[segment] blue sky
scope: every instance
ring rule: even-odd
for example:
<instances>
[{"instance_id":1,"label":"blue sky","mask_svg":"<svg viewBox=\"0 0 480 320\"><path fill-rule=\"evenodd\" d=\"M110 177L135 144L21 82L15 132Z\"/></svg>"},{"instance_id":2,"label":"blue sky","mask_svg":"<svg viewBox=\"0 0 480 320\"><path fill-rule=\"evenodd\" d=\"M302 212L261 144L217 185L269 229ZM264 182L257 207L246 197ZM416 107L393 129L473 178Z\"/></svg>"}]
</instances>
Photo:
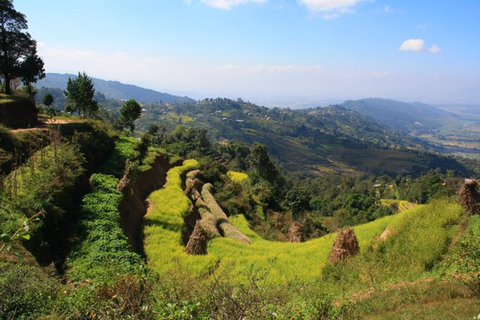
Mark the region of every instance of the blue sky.
<instances>
[{"instance_id":1,"label":"blue sky","mask_svg":"<svg viewBox=\"0 0 480 320\"><path fill-rule=\"evenodd\" d=\"M480 0L404 0L400 1L366 0L146 0L14 0L14 7L28 17L30 35L38 41L38 53L44 60L47 72L74 73L85 71L89 76L138 85L164 92L187 94L196 98L211 97L239 97L262 104L312 103L317 104L370 97L378 97L432 103L480 103Z\"/></svg>"}]
</instances>

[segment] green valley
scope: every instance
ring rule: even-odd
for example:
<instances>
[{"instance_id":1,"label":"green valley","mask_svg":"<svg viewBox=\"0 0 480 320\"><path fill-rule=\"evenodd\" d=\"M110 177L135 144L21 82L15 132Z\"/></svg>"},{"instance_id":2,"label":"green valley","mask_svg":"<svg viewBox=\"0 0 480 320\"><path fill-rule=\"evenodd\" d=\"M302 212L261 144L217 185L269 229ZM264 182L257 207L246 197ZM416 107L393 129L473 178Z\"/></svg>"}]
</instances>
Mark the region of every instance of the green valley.
<instances>
[{"instance_id":1,"label":"green valley","mask_svg":"<svg viewBox=\"0 0 480 320\"><path fill-rule=\"evenodd\" d=\"M447 168L456 170L460 174L467 174L468 170L457 160L427 151L431 147L428 143L381 125L369 118L338 106L297 110L260 107L248 102L217 98L186 104L145 104L143 116L138 120L138 125L145 130L150 125L160 123L170 128L180 124L187 127L202 128L206 130L211 138L217 141L234 140L250 144L257 141L266 145L271 153L288 171L296 171L317 175L323 172L361 172L392 175L405 174L417 174L426 170L439 168L443 170Z\"/></svg>"},{"instance_id":2,"label":"green valley","mask_svg":"<svg viewBox=\"0 0 480 320\"><path fill-rule=\"evenodd\" d=\"M478 129L480 114L474 105L435 106L376 98L350 100L342 104L295 109L262 106L237 98L191 98L89 77L85 71L72 74L45 73L45 64L88 65L96 75L107 71L128 78L140 75L166 87L177 87L179 92L198 81L212 92L221 92L224 81L229 86L250 84L252 93L273 90L296 99L294 93L306 98L308 92L344 92L349 98L368 87L378 93L399 78L398 70L411 65L426 73L409 73L407 88L432 78L425 75L431 66L444 82L448 74L437 64L454 55L442 44L427 43L422 39L407 39L394 50L382 48L382 59L373 53L381 47L350 36L377 19L401 21L408 2L382 7L372 1L292 1L273 5L267 1L161 1L144 4L89 2L56 2L53 28L37 43L28 32L26 16L15 9L11 0L0 0L0 251L0 319L58 319L231 320L378 319L480 319L480 169ZM315 40L289 25L303 13L297 6L311 14L301 24L315 31ZM270 28L284 37L274 53L265 31ZM379 34L385 27L368 29L372 39L387 46L386 35ZM38 14L53 4L30 1L27 8ZM39 32L50 25L50 13L33 22ZM301 63L289 65L283 51L300 56ZM441 27L418 25L416 31L426 35ZM349 71L355 59L366 60L362 70ZM251 34L247 45L235 36L238 30ZM348 21L361 22L348 25L348 33L332 32ZM260 54L268 58L268 64L254 66ZM115 33L102 38L104 23ZM371 51L353 51L359 41ZM83 37L94 49L82 49ZM141 49L141 57L132 58L137 46ZM202 58L219 64L206 67ZM62 45L54 48L56 38L62 38ZM282 22L273 29L269 23L275 20ZM438 60L426 55L442 53ZM348 51L335 41L348 44ZM464 98L475 102L475 94Z\"/></svg>"}]
</instances>

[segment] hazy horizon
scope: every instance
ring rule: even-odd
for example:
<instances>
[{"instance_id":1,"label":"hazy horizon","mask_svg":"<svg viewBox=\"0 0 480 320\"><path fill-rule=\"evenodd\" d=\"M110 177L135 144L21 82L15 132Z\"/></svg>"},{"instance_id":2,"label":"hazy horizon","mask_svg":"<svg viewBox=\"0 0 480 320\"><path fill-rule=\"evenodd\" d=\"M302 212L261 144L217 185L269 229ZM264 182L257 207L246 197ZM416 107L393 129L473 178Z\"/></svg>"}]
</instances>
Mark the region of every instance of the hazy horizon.
<instances>
[{"instance_id":1,"label":"hazy horizon","mask_svg":"<svg viewBox=\"0 0 480 320\"><path fill-rule=\"evenodd\" d=\"M38 53L44 59L46 72L75 74L84 70L89 76L131 84L167 93L193 95L192 98L215 97L241 98L265 104L280 102L295 104L312 101L341 101L374 97L410 102L419 101L431 104L455 103L480 104L480 48L477 13L480 9L480 2L473 0L457 2L437 1L430 3L411 0L399 2L376 0L217 0L139 1L135 2L107 0L103 1L85 0L33 2L29 0L14 0L15 8L26 15L29 25L28 31L38 43Z\"/></svg>"}]
</instances>

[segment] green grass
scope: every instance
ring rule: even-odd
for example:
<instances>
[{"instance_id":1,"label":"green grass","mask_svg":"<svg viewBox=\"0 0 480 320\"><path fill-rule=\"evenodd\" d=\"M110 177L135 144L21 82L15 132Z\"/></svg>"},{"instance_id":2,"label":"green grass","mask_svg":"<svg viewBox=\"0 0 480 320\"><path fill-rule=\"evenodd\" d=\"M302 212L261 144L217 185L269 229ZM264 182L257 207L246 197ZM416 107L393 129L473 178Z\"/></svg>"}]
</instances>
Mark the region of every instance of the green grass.
<instances>
[{"instance_id":1,"label":"green grass","mask_svg":"<svg viewBox=\"0 0 480 320\"><path fill-rule=\"evenodd\" d=\"M436 279L423 279L413 282L396 284L379 291L359 293L356 298L356 308L361 319L472 319L480 313L480 306L472 299L468 290L464 287L457 283L445 281L440 281Z\"/></svg>"},{"instance_id":2,"label":"green grass","mask_svg":"<svg viewBox=\"0 0 480 320\"><path fill-rule=\"evenodd\" d=\"M199 276L203 275L211 271L217 262L213 255L209 255L200 257L187 255L184 251L184 247L181 242L181 235L184 223L184 217L189 214L191 205L189 200L183 193L181 175L186 172L197 168L199 163L195 160L185 160L182 166L171 168L167 174L167 181L164 187L150 194L148 200L151 205L144 221L144 247L148 262L152 268L160 274L165 274L179 268L183 270L189 270Z\"/></svg>"},{"instance_id":3,"label":"green grass","mask_svg":"<svg viewBox=\"0 0 480 320\"><path fill-rule=\"evenodd\" d=\"M328 266L324 271L324 277L329 286L334 287L335 283L342 283L342 288L335 288L339 293L346 294L369 288L375 290L400 281L412 281L419 278L440 276L435 267L441 262L453 239L459 232L457 224L461 217L463 212L462 208L452 199L440 199L393 216L388 226L391 231L390 236L384 241L373 241L369 244L362 246L362 239L359 235L361 253L356 257L336 266ZM369 229L370 223L359 227ZM378 220L372 223L379 223Z\"/></svg>"},{"instance_id":4,"label":"green grass","mask_svg":"<svg viewBox=\"0 0 480 320\"><path fill-rule=\"evenodd\" d=\"M139 142L135 138L131 137L120 137L115 143L115 148L112 154L108 159L102 166L99 171L103 173L109 174L113 174L115 177L120 178L123 176L124 167L126 159L134 159L139 157L139 152L135 150L135 149Z\"/></svg>"},{"instance_id":5,"label":"green grass","mask_svg":"<svg viewBox=\"0 0 480 320\"><path fill-rule=\"evenodd\" d=\"M308 281L319 278L325 265L336 235L331 234L321 238L302 243L291 243L273 242L265 240L252 231L243 215L230 217L231 223L251 240L251 244L240 243L231 239L223 238L215 238L209 244L207 256L189 256L184 253L184 248L181 242L181 233L183 226L183 218L189 213L190 205L189 200L184 196L180 178L182 173L195 168L196 162L185 162L183 166L174 168L168 172L168 181L165 187L151 194L149 198L151 208L145 219L145 250L149 262L155 270L161 274L167 273L173 269L180 267L185 268L200 277L214 270L222 271L226 267L234 274L246 274L254 270L261 272L268 270L270 281L277 283L287 283L297 281ZM356 227L355 230L361 247L365 247L376 241L378 237L388 226L403 218L406 214L402 213L394 216L388 216L365 225Z\"/></svg>"},{"instance_id":6,"label":"green grass","mask_svg":"<svg viewBox=\"0 0 480 320\"><path fill-rule=\"evenodd\" d=\"M438 199L426 205L418 205L413 208L398 202L403 211L354 228L360 247L360 254L346 261L334 265L327 262L336 234L332 234L302 243L273 242L263 239L253 231L243 214L229 217L231 223L251 240L251 245L223 237L216 237L209 242L207 256L190 256L185 253L181 240L183 218L189 211L190 204L182 192L180 175L193 167L185 165L169 172L169 185L151 195L152 209L146 218L145 228L147 257L152 268L162 277L169 277L180 270L193 279L212 280L221 279L222 283L243 288L251 284L252 275L263 277L262 284L266 288L288 288L294 290L309 288L319 295L332 296L332 305L347 306L351 303L352 309L359 318L372 319L394 318L405 319L421 318L434 319L440 316L449 319L473 317L478 307L468 288L459 282L453 283L445 281L439 268L454 239L460 232L458 225L464 214L462 208L452 199ZM290 299L286 302L296 311L305 302ZM383 241L378 238L387 227L391 230L390 236ZM302 299L309 299L303 292Z\"/></svg>"},{"instance_id":7,"label":"green grass","mask_svg":"<svg viewBox=\"0 0 480 320\"><path fill-rule=\"evenodd\" d=\"M188 214L190 204L180 187L180 173L193 168L182 166L169 172L169 185L151 195L152 211L147 215L145 228L147 257L156 270L161 274L171 269L180 267L188 269L199 277L215 270L219 272L226 269L237 277L254 272L268 272L269 282L278 283L306 282L338 277L342 278L345 283L351 281L352 289L395 282L404 279L414 279L426 275L442 257L457 231L455 225L463 210L452 200L438 200L429 205L421 206L359 226L354 228L361 250L361 254L342 266L342 271L332 271L333 266L328 266L327 273L323 273L336 233L302 243L284 243L264 240L251 230L246 219L241 215L230 217L231 223L251 240L251 245L221 237L210 240L207 256L187 256L180 241L184 215ZM377 239L388 226L393 234L383 242Z\"/></svg>"},{"instance_id":8,"label":"green grass","mask_svg":"<svg viewBox=\"0 0 480 320\"><path fill-rule=\"evenodd\" d=\"M394 199L382 199L381 202L381 204L388 207L389 206L396 205L396 206L400 212L402 212L413 208L414 206L415 208L415 204L407 201Z\"/></svg>"}]
</instances>

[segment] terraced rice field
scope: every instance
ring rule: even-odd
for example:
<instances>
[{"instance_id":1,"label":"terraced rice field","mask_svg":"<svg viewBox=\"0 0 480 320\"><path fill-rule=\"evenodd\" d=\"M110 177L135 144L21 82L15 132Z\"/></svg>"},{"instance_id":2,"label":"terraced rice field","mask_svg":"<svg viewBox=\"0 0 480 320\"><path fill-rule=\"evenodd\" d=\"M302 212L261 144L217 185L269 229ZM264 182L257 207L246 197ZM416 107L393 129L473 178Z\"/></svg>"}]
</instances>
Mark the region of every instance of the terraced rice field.
<instances>
[{"instance_id":1,"label":"terraced rice field","mask_svg":"<svg viewBox=\"0 0 480 320\"><path fill-rule=\"evenodd\" d=\"M322 269L326 263L336 235L332 234L302 243L295 243L275 242L264 240L249 228L248 222L243 215L230 217L231 222L251 240L251 244L240 243L228 238L216 238L210 241L208 247L208 254L203 256L191 256L186 254L181 240L183 225L183 219L189 212L191 204L181 188L181 174L196 167L196 161L186 161L183 166L174 168L169 171L166 187L152 193L149 198L150 208L146 216L144 229L145 243L145 252L151 267L160 274L164 274L180 269L202 278L213 272L229 272L237 276L257 273L268 272L269 281L287 283L294 281L306 281L320 278ZM392 216L388 216L370 223L353 228L359 241L360 248L365 247L373 241L378 241L378 238L387 226L402 218L404 212Z\"/></svg>"}]
</instances>

